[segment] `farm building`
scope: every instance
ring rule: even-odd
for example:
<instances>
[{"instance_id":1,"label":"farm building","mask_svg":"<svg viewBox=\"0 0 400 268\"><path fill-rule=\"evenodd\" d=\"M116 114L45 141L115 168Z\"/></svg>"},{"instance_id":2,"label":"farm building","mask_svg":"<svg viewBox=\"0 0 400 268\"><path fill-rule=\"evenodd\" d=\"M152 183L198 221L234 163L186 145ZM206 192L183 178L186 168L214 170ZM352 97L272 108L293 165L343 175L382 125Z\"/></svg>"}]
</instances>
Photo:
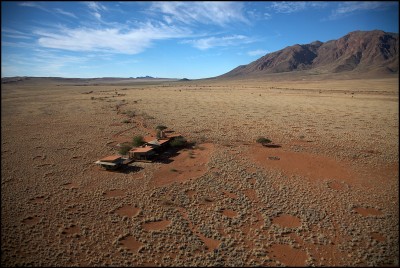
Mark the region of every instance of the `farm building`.
<instances>
[{"instance_id":1,"label":"farm building","mask_svg":"<svg viewBox=\"0 0 400 268\"><path fill-rule=\"evenodd\" d=\"M146 147L140 147L131 149L129 152L129 157L130 159L141 160L149 160L154 156L155 152L153 147L149 146L144 146Z\"/></svg>"},{"instance_id":2,"label":"farm building","mask_svg":"<svg viewBox=\"0 0 400 268\"><path fill-rule=\"evenodd\" d=\"M113 155L101 159L95 162L95 164L97 164L108 170L113 170L118 168L121 167L124 161L125 160L120 157L122 156L117 155Z\"/></svg>"}]
</instances>

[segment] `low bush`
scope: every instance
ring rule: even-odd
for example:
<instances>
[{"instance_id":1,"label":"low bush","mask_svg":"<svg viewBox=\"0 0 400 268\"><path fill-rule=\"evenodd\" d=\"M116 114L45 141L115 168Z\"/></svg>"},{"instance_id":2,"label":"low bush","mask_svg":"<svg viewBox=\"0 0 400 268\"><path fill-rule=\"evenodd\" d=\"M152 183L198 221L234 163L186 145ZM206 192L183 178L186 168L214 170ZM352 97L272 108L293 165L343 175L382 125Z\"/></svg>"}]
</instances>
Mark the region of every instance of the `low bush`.
<instances>
[{"instance_id":1,"label":"low bush","mask_svg":"<svg viewBox=\"0 0 400 268\"><path fill-rule=\"evenodd\" d=\"M143 136L139 135L137 136L135 136L132 141L132 145L135 147L138 147L144 144L145 143L143 139Z\"/></svg>"},{"instance_id":2,"label":"low bush","mask_svg":"<svg viewBox=\"0 0 400 268\"><path fill-rule=\"evenodd\" d=\"M122 145L124 146L121 146L119 150L119 154L124 155L126 155L129 151L130 149L131 151L132 147L127 145Z\"/></svg>"},{"instance_id":3,"label":"low bush","mask_svg":"<svg viewBox=\"0 0 400 268\"><path fill-rule=\"evenodd\" d=\"M265 144L273 142L270 140L270 139L262 137L260 137L255 141L258 143Z\"/></svg>"},{"instance_id":4,"label":"low bush","mask_svg":"<svg viewBox=\"0 0 400 268\"><path fill-rule=\"evenodd\" d=\"M176 138L170 142L170 145L173 147L182 147L186 145L187 143L186 139L182 137L178 137Z\"/></svg>"}]
</instances>

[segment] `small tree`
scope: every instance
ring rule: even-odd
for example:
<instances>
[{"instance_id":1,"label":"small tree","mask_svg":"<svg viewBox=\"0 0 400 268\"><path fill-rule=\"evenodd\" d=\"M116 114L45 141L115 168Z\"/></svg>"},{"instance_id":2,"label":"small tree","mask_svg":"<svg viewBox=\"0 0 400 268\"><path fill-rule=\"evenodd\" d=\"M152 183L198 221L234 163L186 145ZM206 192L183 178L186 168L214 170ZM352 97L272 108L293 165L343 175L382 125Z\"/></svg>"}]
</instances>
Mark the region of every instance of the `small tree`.
<instances>
[{"instance_id":1,"label":"small tree","mask_svg":"<svg viewBox=\"0 0 400 268\"><path fill-rule=\"evenodd\" d=\"M157 127L156 125L156 130L160 130L161 131L167 129L168 127L164 125L158 125Z\"/></svg>"},{"instance_id":2,"label":"small tree","mask_svg":"<svg viewBox=\"0 0 400 268\"><path fill-rule=\"evenodd\" d=\"M143 140L143 136L139 135L137 136L135 136L132 141L132 145L135 147L138 147L144 144L146 142Z\"/></svg>"},{"instance_id":3,"label":"small tree","mask_svg":"<svg viewBox=\"0 0 400 268\"><path fill-rule=\"evenodd\" d=\"M171 141L170 145L173 147L182 147L186 145L187 143L186 139L182 137L179 137L175 138L175 139Z\"/></svg>"},{"instance_id":4,"label":"small tree","mask_svg":"<svg viewBox=\"0 0 400 268\"><path fill-rule=\"evenodd\" d=\"M127 154L129 150L131 150L132 147L127 145L122 145L124 146L121 146L119 150L119 154L124 155L126 155Z\"/></svg>"},{"instance_id":5,"label":"small tree","mask_svg":"<svg viewBox=\"0 0 400 268\"><path fill-rule=\"evenodd\" d=\"M162 138L161 131L162 130L157 129L156 135L157 139L161 139Z\"/></svg>"},{"instance_id":6,"label":"small tree","mask_svg":"<svg viewBox=\"0 0 400 268\"><path fill-rule=\"evenodd\" d=\"M273 142L270 140L270 139L262 137L259 137L256 141L257 143L266 144Z\"/></svg>"},{"instance_id":7,"label":"small tree","mask_svg":"<svg viewBox=\"0 0 400 268\"><path fill-rule=\"evenodd\" d=\"M163 138L163 130L167 129L167 126L163 125L157 125L155 129L157 130L156 135L157 139L159 139Z\"/></svg>"}]
</instances>

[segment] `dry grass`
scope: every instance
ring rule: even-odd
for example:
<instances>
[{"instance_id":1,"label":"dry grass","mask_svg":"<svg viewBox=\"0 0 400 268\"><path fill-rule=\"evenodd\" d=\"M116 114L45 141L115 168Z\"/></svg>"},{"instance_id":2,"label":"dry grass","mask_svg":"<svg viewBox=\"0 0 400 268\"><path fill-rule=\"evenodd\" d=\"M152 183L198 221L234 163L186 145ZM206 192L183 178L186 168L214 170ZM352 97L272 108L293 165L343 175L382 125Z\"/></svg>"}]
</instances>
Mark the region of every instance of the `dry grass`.
<instances>
[{"instance_id":1,"label":"dry grass","mask_svg":"<svg viewBox=\"0 0 400 268\"><path fill-rule=\"evenodd\" d=\"M94 86L75 86L71 83L37 81L2 85L2 197L1 266L137 266L152 265L175 266L229 266L256 265L275 266L279 263L301 265L377 266L398 264L398 206L398 79L344 80L315 81L205 81L144 83L124 85L101 84ZM116 153L115 144L133 140L133 136L155 134L155 127L162 124L180 133L190 141L199 142L194 150L182 151L168 163L133 163L142 168L131 172L105 172L96 167L93 162L104 156ZM314 172L333 162L350 171L323 177ZM310 157L302 159L309 171L293 167L287 159L296 159L296 152ZM254 142L260 136L268 137L282 148L266 148ZM155 222L168 223L159 228L145 230L143 226ZM162 180L162 170L170 183L156 186L153 179ZM282 224L282 214L296 220L296 224ZM121 208L130 209L122 214ZM293 255L302 256L295 261Z\"/></svg>"}]
</instances>

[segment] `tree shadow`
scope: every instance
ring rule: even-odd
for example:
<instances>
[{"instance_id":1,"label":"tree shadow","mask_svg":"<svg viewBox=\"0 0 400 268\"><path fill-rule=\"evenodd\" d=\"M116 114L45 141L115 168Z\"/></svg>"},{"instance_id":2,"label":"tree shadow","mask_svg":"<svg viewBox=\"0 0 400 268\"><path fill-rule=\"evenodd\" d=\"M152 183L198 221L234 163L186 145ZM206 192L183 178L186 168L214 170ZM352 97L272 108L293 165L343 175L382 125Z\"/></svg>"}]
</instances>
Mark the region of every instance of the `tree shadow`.
<instances>
[{"instance_id":1,"label":"tree shadow","mask_svg":"<svg viewBox=\"0 0 400 268\"><path fill-rule=\"evenodd\" d=\"M270 148L281 148L281 145L275 144L261 144L265 147Z\"/></svg>"},{"instance_id":2,"label":"tree shadow","mask_svg":"<svg viewBox=\"0 0 400 268\"><path fill-rule=\"evenodd\" d=\"M114 170L104 170L106 171L114 173L120 173L127 174L134 173L138 172L143 169L143 167L127 165L123 165L119 168Z\"/></svg>"}]
</instances>

